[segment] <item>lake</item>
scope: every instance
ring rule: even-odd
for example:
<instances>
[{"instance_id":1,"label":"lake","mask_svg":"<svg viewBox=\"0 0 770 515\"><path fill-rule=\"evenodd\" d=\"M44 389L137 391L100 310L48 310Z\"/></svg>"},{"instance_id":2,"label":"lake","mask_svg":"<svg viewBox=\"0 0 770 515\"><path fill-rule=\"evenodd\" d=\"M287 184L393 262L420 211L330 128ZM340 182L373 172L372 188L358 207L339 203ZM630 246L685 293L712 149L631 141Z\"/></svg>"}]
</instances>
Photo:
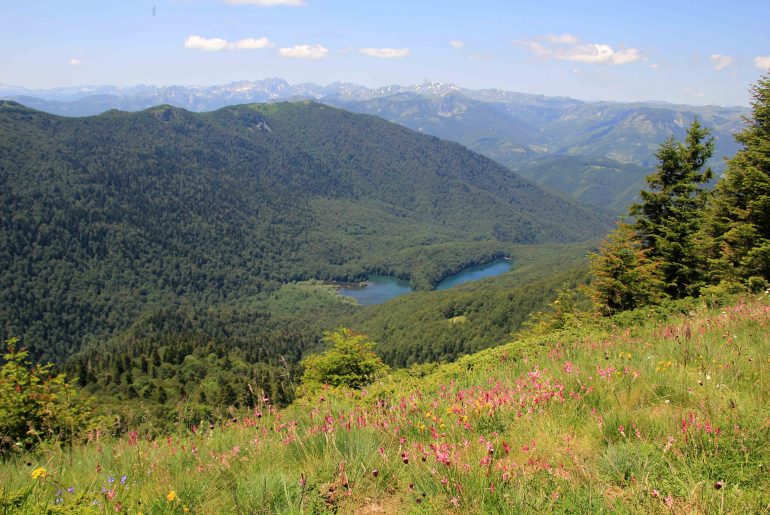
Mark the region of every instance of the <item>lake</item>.
<instances>
[{"instance_id":1,"label":"lake","mask_svg":"<svg viewBox=\"0 0 770 515\"><path fill-rule=\"evenodd\" d=\"M408 281L398 279L390 276L372 275L368 279L363 287L353 286L346 286L339 289L340 294L356 299L359 304L364 305L378 304L399 296L413 291ZM437 285L435 290L445 290L467 282L500 275L510 270L511 262L502 258L482 265L468 267L457 273L446 278Z\"/></svg>"}]
</instances>

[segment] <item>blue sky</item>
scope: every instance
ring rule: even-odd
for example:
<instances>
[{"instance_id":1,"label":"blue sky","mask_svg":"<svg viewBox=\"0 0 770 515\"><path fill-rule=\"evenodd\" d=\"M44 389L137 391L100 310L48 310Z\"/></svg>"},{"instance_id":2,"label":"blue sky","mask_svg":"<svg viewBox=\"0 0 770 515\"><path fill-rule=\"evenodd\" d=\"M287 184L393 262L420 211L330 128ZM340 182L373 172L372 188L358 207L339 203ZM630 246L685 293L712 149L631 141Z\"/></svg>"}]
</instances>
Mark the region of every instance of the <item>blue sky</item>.
<instances>
[{"instance_id":1,"label":"blue sky","mask_svg":"<svg viewBox=\"0 0 770 515\"><path fill-rule=\"evenodd\" d=\"M281 77L293 83L346 81L375 86L433 81L452 82L467 88L493 88L597 100L659 100L696 104L747 105L749 85L770 68L770 1L606 1L392 0L385 2L341 0L44 0L0 0L0 83L36 88L93 84L220 84L232 81Z\"/></svg>"}]
</instances>

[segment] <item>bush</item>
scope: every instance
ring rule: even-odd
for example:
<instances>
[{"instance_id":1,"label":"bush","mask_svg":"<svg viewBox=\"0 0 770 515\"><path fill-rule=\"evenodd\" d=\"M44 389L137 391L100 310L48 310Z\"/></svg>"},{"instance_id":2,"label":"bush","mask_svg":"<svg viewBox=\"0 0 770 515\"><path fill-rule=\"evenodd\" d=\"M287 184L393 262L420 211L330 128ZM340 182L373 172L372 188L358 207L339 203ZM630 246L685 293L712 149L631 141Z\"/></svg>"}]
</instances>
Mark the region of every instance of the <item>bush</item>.
<instances>
[{"instance_id":1,"label":"bush","mask_svg":"<svg viewBox=\"0 0 770 515\"><path fill-rule=\"evenodd\" d=\"M52 364L31 366L26 350L15 350L18 339L14 338L6 341L7 350L3 356L4 363L0 371L0 452L15 449L30 448L41 442L57 440L69 441L73 435L83 429L91 417L91 411L77 393L75 389L67 383L64 374L52 375Z\"/></svg>"},{"instance_id":2,"label":"bush","mask_svg":"<svg viewBox=\"0 0 770 515\"><path fill-rule=\"evenodd\" d=\"M758 276L750 276L747 282L749 291L752 293L760 293L767 290L770 286L770 283L762 277Z\"/></svg>"},{"instance_id":3,"label":"bush","mask_svg":"<svg viewBox=\"0 0 770 515\"><path fill-rule=\"evenodd\" d=\"M707 307L714 308L724 306L732 302L737 294L745 292L745 286L735 281L727 280L722 280L719 284L706 287L701 290L701 297L706 303Z\"/></svg>"},{"instance_id":4,"label":"bush","mask_svg":"<svg viewBox=\"0 0 770 515\"><path fill-rule=\"evenodd\" d=\"M345 328L332 332L325 333L324 342L333 346L323 353L309 356L302 363L304 370L302 381L305 388L311 390L318 386L326 384L334 387L343 386L354 388L361 388L387 372L389 368L373 351L374 343L370 342L367 336L355 333Z\"/></svg>"}]
</instances>

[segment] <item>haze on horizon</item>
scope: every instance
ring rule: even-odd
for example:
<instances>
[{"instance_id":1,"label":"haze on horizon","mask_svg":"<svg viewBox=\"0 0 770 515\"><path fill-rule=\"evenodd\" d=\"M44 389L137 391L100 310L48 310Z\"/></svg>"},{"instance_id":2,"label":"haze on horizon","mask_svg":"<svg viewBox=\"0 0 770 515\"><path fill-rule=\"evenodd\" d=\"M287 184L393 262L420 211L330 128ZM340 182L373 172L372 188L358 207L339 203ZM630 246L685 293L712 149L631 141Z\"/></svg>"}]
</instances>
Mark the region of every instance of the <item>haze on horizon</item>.
<instances>
[{"instance_id":1,"label":"haze on horizon","mask_svg":"<svg viewBox=\"0 0 770 515\"><path fill-rule=\"evenodd\" d=\"M349 81L371 87L417 84L426 80L453 83L468 89L493 88L590 100L631 101L655 100L688 104L747 105L749 85L770 68L770 3L754 0L729 4L721 1L615 2L604 0L580 3L561 0L546 3L526 0L513 4L503 1L354 2L350 0L162 0L109 4L95 0L76 0L67 3L45 0L32 3L1 3L0 83L37 89L94 84L212 85L278 76L292 83Z\"/></svg>"}]
</instances>

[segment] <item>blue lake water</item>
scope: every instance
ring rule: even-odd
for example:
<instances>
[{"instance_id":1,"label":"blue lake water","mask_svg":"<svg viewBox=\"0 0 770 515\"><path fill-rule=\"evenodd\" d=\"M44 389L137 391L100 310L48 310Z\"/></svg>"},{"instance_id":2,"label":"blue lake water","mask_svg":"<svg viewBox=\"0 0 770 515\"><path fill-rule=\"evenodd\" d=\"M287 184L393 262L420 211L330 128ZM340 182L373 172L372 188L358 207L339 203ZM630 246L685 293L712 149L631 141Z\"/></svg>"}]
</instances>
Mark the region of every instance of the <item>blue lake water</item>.
<instances>
[{"instance_id":1,"label":"blue lake water","mask_svg":"<svg viewBox=\"0 0 770 515\"><path fill-rule=\"evenodd\" d=\"M365 305L378 304L407 293L413 291L408 281L401 280L390 276L372 275L367 280L364 287L346 287L340 288L339 293L356 299L359 304ZM458 273L448 277L442 281L436 286L435 290L445 290L467 282L495 276L510 271L511 263L503 258L482 265L467 267Z\"/></svg>"},{"instance_id":2,"label":"blue lake water","mask_svg":"<svg viewBox=\"0 0 770 515\"><path fill-rule=\"evenodd\" d=\"M339 293L357 300L359 304L365 305L378 304L412 291L409 281L402 280L389 276L375 275L371 275L366 282L364 287L346 287L340 288Z\"/></svg>"},{"instance_id":3,"label":"blue lake water","mask_svg":"<svg viewBox=\"0 0 770 515\"><path fill-rule=\"evenodd\" d=\"M435 290L445 290L457 286L466 282L473 281L490 277L496 276L509 271L511 267L510 261L500 259L483 265L467 267L460 272L446 278L437 285Z\"/></svg>"}]
</instances>

